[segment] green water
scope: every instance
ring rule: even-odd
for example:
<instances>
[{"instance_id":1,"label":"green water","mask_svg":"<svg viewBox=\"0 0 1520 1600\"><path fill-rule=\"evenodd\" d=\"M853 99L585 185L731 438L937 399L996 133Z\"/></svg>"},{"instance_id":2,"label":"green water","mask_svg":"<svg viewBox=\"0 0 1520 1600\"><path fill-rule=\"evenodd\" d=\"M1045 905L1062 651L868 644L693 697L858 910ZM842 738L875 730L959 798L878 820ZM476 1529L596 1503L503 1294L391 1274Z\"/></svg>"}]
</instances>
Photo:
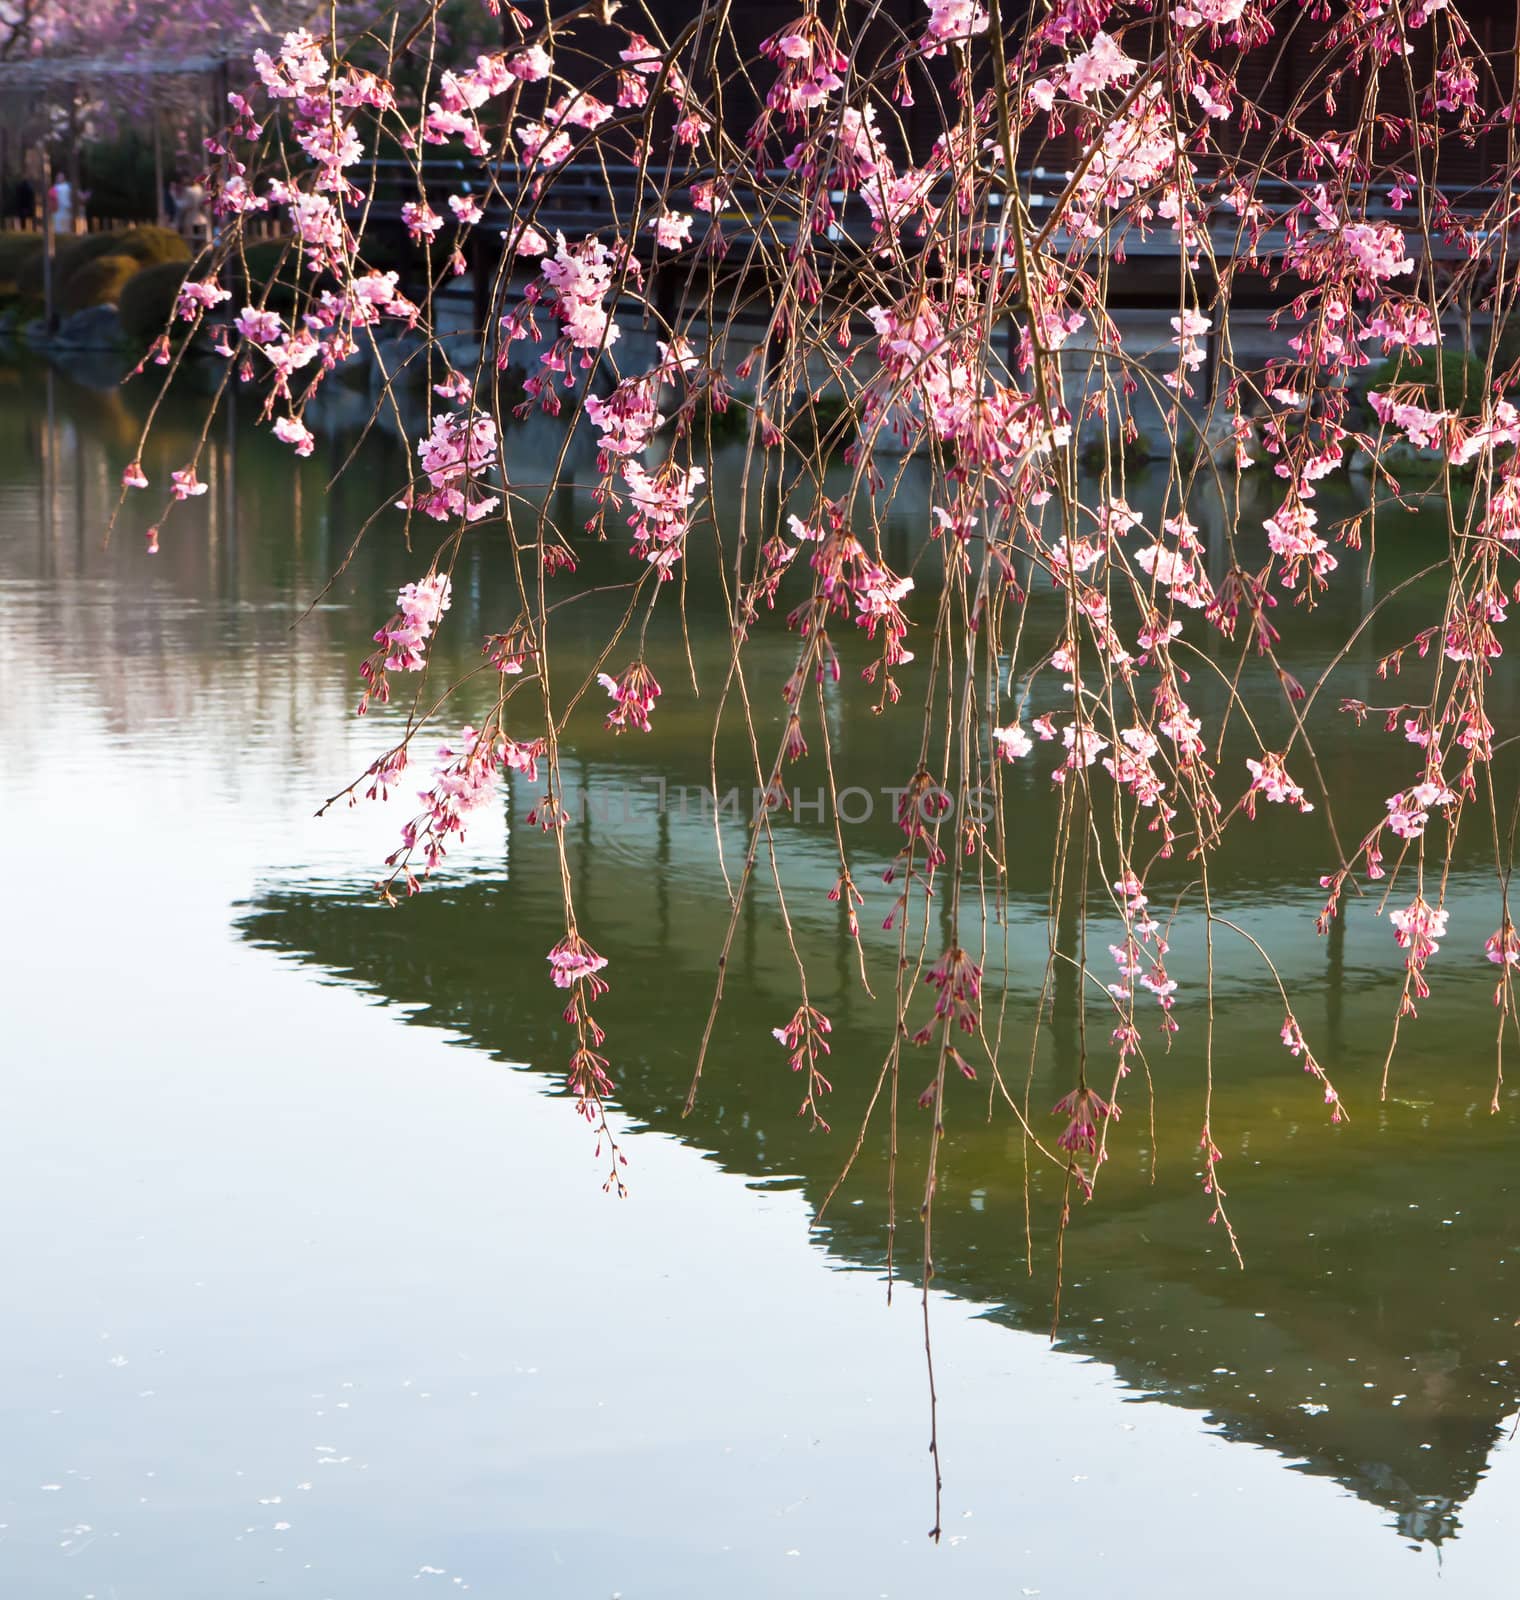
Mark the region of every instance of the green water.
<instances>
[{"instance_id":1,"label":"green water","mask_svg":"<svg viewBox=\"0 0 1520 1600\"><path fill-rule=\"evenodd\" d=\"M676 608L661 607L650 653L666 689L649 736L612 737L589 708L568 743L579 926L612 963L603 1007L632 1195L613 1202L558 1076L568 1048L542 958L562 930L557 865L520 785L402 910L379 908L370 884L406 813L399 802L310 815L389 744L400 708L353 719L357 667L391 590L426 567L384 524L323 589L399 458L380 438L328 495L336 454L296 471L281 446L218 422L208 482L150 560L134 524L103 552L98 537L135 435L136 401L0 369L0 581L10 642L0 661L0 745L13 868L4 971L13 986L0 1187L17 1314L0 1337L0 1571L16 1594L388 1596L434 1585L490 1595L1210 1592L1227 1557L1239 1591L1496 1591L1515 1552L1502 1499L1516 1411L1512 1091L1492 1116L1494 876L1477 827L1454 861L1451 928L1383 1104L1376 1095L1402 971L1387 923L1361 900L1331 941L1314 937L1318 875L1334 861L1323 818L1267 813L1213 869L1215 905L1270 949L1351 1115L1339 1128L1277 1037L1282 1009L1250 948L1219 943L1213 1129L1247 1268L1234 1265L1197 1175L1204 1067L1201 934L1178 925L1179 1034L1169 1053L1150 1035L1156 1139L1134 1078L1094 1203L1073 1216L1055 1353L1049 1347L1058 1190L980 1083L952 1083L936 1222L935 1332L949 1540L934 1551L917 1278L928 1056L904 1066L896 1259L907 1280L885 1307L887 1126L878 1116L851 1177L819 1221L890 1042L890 1002L865 996L839 925L832 832L810 816L780 823L790 910L833 1032L831 1134L810 1132L772 1029L796 1008L795 979L767 887L745 905L700 1099L680 1115L728 916L712 818L656 797L710 781L712 706L684 687ZM1078 1049L1072 996L1060 993L1031 1056L1055 804L1046 764L1015 769L1007 910L987 928L990 1007L1003 1006L1004 1071L1044 1127ZM1356 834L1410 778L1409 747L1335 713L1343 695L1382 701L1372 664L1429 617L1430 590L1415 585L1368 625L1315 712L1314 733L1343 834ZM868 716L848 671L828 710L836 758L868 790L908 781L917 712ZM438 665L471 668L482 636L509 623L509 563L487 534L463 553ZM883 809L850 830L872 988L890 996L895 942L880 931L895 836ZM1353 578L1312 615L1279 608L1288 664L1309 681L1369 604ZM728 651L699 549L685 609L700 682L718 677ZM1436 527L1404 516L1379 523L1378 593L1428 561ZM750 695L774 729L793 646L776 618L755 637ZM584 669L624 598L612 589L565 614L557 660ZM184 460L198 414L190 397L170 411L150 476ZM726 721L716 742L720 786L749 783L743 725ZM910 473L892 555L927 578ZM1275 678L1248 667L1241 692L1267 729L1284 725ZM1501 662L1489 708L1502 737L1516 716L1514 674ZM598 582L624 582L631 563L613 546L584 552ZM530 434L513 441L526 475L548 446ZM550 508L572 528L590 508L579 492ZM744 837L731 818L718 827L731 871ZM824 781L811 758L787 776L806 789ZM1495 781L1512 797L1516 767L1502 752ZM1194 704L1218 703L1201 669Z\"/></svg>"}]
</instances>

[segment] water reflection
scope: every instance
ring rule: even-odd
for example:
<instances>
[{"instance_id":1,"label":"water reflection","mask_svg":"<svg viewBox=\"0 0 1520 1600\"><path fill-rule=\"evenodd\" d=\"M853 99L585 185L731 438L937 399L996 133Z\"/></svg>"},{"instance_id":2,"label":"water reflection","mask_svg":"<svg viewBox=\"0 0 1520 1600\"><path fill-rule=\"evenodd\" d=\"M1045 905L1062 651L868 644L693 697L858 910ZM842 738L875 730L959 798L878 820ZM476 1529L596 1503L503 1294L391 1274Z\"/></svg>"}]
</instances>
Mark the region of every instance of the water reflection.
<instances>
[{"instance_id":1,"label":"water reflection","mask_svg":"<svg viewBox=\"0 0 1520 1600\"><path fill-rule=\"evenodd\" d=\"M1436 1542L1453 1534L1520 1392L1511 1376L1514 1095L1490 1118L1488 975L1480 960L1447 954L1386 1106L1375 1100L1399 967L1386 926L1361 904L1326 943L1309 932L1328 847L1320 821L1272 815L1218 868L1220 904L1278 955L1306 1029L1320 1029L1353 1120L1337 1131L1276 1039L1281 1016L1244 953L1225 961L1215 1131L1249 1268L1241 1275L1208 1227L1194 1160L1202 1073L1201 1025L1184 1004L1179 1042L1155 1063L1158 1161L1141 1152L1138 1097L1094 1207L1078 1213L1068 1245L1061 1344L1112 1367L1136 1395L1203 1413L1229 1437L1259 1444L1387 1509L1402 1536ZM84 672L112 733L212 747L233 794L317 801L386 745L386 727L347 716L376 595L418 573L419 561L384 527L309 615L304 613L370 509L375 477L362 472L321 488L338 455L300 470L268 439L218 429L201 476L212 486L144 564L141 523L127 522L111 552L97 542L137 428L131 402L57 385L51 374L0 369L0 425L19 441L0 482L9 603L46 603L34 669L57 686ZM571 788L585 798L570 834L584 930L617 961L606 1014L622 1106L644 1125L688 1142L757 1183L796 1187L815 1208L833 1180L886 1046L881 1010L854 987L834 905L831 837L808 819L790 823L788 885L836 1032L834 1138L808 1135L770 1029L792 1010L788 957L763 892L746 907L714 1064L692 1118L679 1113L727 909L708 816L654 797L708 781L709 710L671 681L653 735L636 741L586 735L571 758ZM558 936L558 873L537 830L513 826L535 797L519 787L448 872L399 914L377 911L366 880L374 859L344 843L272 856L236 921L241 937L408 1008L416 1024L450 1029L484 1052L554 1074L566 1051L563 1029L535 965ZM968 1087L953 1105L938 1215L940 1285L1013 1328L1048 1325L1055 1190L1041 1170L1028 1170L1034 1261L1025 1261L1024 1156L1005 1119L987 1123L982 1089ZM1042 969L1050 783L1024 774L1005 925L1009 1053L1022 1063ZM887 1249L880 1137L814 1236L841 1265L879 1271ZM464 669L509 589L504 552L482 538L465 552L441 666ZM1324 715L1320 751L1328 783L1367 813L1404 780L1397 751ZM839 757L867 786L905 778L888 724L852 716L842 700L833 732ZM1369 628L1347 664L1341 694L1363 693L1379 651L1403 637L1420 598L1413 591ZM1285 618L1311 664L1366 601L1353 583L1317 618ZM1066 1087L1069 1034L1056 1017L1030 1067L1036 1116ZM1450 898L1454 927L1490 927L1480 853L1458 856ZM148 471L159 482L187 457L195 411L171 411ZM1417 524L1383 540L1387 583L1418 569L1424 532ZM564 648L585 658L620 599L612 594L577 613ZM690 611L699 670L719 663L726 648L694 584ZM863 882L892 855L892 832L880 815L855 833ZM790 665L784 638L757 654L753 696L768 705ZM743 782L743 730L726 726L717 742L720 772ZM26 768L35 717L7 724L7 756ZM1196 988L1202 955L1181 937L1175 974ZM1495 723L1519 710L1509 676L1490 699ZM1270 724L1275 682L1246 680ZM915 1192L917 1139L907 1137L903 1185ZM675 617L665 615L656 649L677 649ZM555 514L566 526L585 516L578 494ZM740 839L730 820L719 825L731 861ZM878 938L869 955L880 976L890 948ZM615 575L617 552L590 550ZM378 838L402 820L380 812Z\"/></svg>"},{"instance_id":2,"label":"water reflection","mask_svg":"<svg viewBox=\"0 0 1520 1600\"><path fill-rule=\"evenodd\" d=\"M1159 1111L1160 1172L1120 1152L1101 1203L1079 1217L1067 1257L1076 1276L1066 1292L1061 1342L1112 1365L1139 1393L1204 1411L1230 1435L1265 1444L1396 1512L1402 1532L1436 1540L1451 1531L1516 1400L1507 1278L1514 1245L1512 1115L1489 1119L1483 1075L1448 1061L1429 1105L1409 1099L1365 1112L1328 1145L1313 1105L1264 1044L1233 1063L1226 1098L1231 1199L1249 1261L1243 1276L1205 1227L1189 1147L1196 1111L1184 1101L1194 1056L1184 1044L1166 1068ZM619 1053L621 1103L646 1124L696 1143L732 1171L800 1185L815 1206L837 1172L839 1144L808 1135L795 1116L795 1085L749 1042L783 1000L782 962L763 914L745 919L745 958L713 1083L690 1120L680 1119L693 1032L688 1007L710 974L711 928L690 901L664 916L650 861L603 864L598 909L619 898L646 943L621 963L623 983L638 1002L607 1006ZM358 895L271 888L241 924L247 935L407 1006L418 1024L454 1028L503 1059L525 1059L553 1070L564 1043L536 997L501 981L514 950L537 948L554 924L553 888L540 852L523 847L507 874L435 891L408 908L417 925L400 941ZM1025 1276L1018 1140L972 1116L950 1138L941 1220L940 1282L1013 1325L1038 1330L1049 1324L1051 1191L1035 1176L1035 1274ZM844 1261L880 1267L887 1247L880 1165L871 1161L817 1234ZM1348 1038L1374 1041L1344 1054L1342 1068L1373 1065L1386 1018L1386 986L1326 987ZM853 1127L876 1061L868 1043L840 1074L838 1127ZM874 1042L870 1022L845 988L828 1000L842 1034ZM1278 1022L1273 1010L1241 1000L1231 1022L1266 1040ZM1460 1030L1463 1002L1454 1000L1432 1024ZM1034 1100L1054 1096L1058 1075L1041 1067Z\"/></svg>"}]
</instances>

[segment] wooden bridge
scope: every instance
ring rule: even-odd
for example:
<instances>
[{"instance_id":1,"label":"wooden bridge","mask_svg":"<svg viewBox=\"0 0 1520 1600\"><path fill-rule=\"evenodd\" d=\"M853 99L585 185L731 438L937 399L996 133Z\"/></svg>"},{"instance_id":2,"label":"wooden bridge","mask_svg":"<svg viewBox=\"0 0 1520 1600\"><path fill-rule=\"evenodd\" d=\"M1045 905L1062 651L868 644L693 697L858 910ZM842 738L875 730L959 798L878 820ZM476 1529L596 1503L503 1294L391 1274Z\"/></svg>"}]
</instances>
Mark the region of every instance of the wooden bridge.
<instances>
[{"instance_id":1,"label":"wooden bridge","mask_svg":"<svg viewBox=\"0 0 1520 1600\"><path fill-rule=\"evenodd\" d=\"M1281 225L1268 228L1253 244L1239 218L1230 213L1209 220L1208 246L1196 268L1185 268L1174 231L1164 221L1144 231L1130 223L1112 241L1123 250L1123 270L1111 276L1109 302L1118 307L1159 309L1177 305L1183 271L1206 304L1216 293L1216 272L1249 255L1253 270L1237 275L1230 290L1233 305L1263 307L1283 306L1299 290L1274 283L1290 237ZM609 240L624 231L636 215L651 218L661 210L658 171L591 162L572 162L546 173L542 192L534 202L532 221L541 233L578 239L594 234ZM499 237L517 214L501 197L481 194L479 164L434 156L421 165L422 184L436 205L441 194L473 194L486 211L471 244L477 299L484 322L490 277L500 258ZM805 218L783 198L793 175L780 169L771 175L782 198L764 209L730 201L715 218L735 263L744 261L744 247L758 243L781 253L794 247ZM832 216L815 241L824 257L833 254L839 271L850 271L875 248L879 237L861 194L836 189L829 193ZM369 218L400 227L402 205L419 197L418 170L402 160L369 163ZM1047 225L1072 174L1035 166L1018 180L1033 223ZM1444 192L1453 215L1472 231L1500 198L1494 189L1468 187ZM1365 221L1402 227L1417 261L1423 242L1411 225L1418 212L1396 209L1385 196L1375 196L1365 208ZM1283 183L1260 183L1252 196L1277 216L1303 201L1303 193ZM634 244L642 261L688 266L700 242L681 252L658 251L647 232ZM1438 271L1449 271L1469 259L1460 244L1437 238L1431 255ZM977 246L989 254L1003 249L1007 229L995 219L983 226ZM1058 226L1048 242L1061 253L1086 243ZM943 178L928 194L930 208L948 201L951 184ZM910 251L916 242L907 228L902 242ZM1002 197L992 196L989 208L995 215Z\"/></svg>"}]
</instances>

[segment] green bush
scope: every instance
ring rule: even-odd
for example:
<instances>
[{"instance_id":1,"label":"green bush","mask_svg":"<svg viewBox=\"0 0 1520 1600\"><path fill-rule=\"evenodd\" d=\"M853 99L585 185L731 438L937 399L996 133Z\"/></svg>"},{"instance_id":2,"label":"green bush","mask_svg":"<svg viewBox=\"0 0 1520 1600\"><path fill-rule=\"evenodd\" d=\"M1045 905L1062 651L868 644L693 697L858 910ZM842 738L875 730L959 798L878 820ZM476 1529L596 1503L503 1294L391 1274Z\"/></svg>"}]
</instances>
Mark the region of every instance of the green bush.
<instances>
[{"instance_id":1,"label":"green bush","mask_svg":"<svg viewBox=\"0 0 1520 1600\"><path fill-rule=\"evenodd\" d=\"M168 261L140 268L123 286L118 304L118 310L124 334L134 345L145 348L162 334L168 325L179 289L187 274L188 266L186 262Z\"/></svg>"},{"instance_id":2,"label":"green bush","mask_svg":"<svg viewBox=\"0 0 1520 1600\"><path fill-rule=\"evenodd\" d=\"M315 287L311 276L305 273L298 242L291 236L281 236L248 244L242 255L229 258L220 275L222 284L231 291L237 309L246 304L258 305L287 317L295 310L297 299L295 284L299 281L308 291ZM270 287L277 272L279 279Z\"/></svg>"},{"instance_id":3,"label":"green bush","mask_svg":"<svg viewBox=\"0 0 1520 1600\"><path fill-rule=\"evenodd\" d=\"M44 237L39 233L5 232L0 234L0 282L14 285L24 265L36 254L39 258Z\"/></svg>"},{"instance_id":4,"label":"green bush","mask_svg":"<svg viewBox=\"0 0 1520 1600\"><path fill-rule=\"evenodd\" d=\"M1496 377L1501 377L1520 362L1520 323L1512 315L1499 319L1498 324L1488 330L1486 337L1493 352L1494 370Z\"/></svg>"},{"instance_id":5,"label":"green bush","mask_svg":"<svg viewBox=\"0 0 1520 1600\"><path fill-rule=\"evenodd\" d=\"M1365 371L1362 383L1363 392L1387 393L1397 387L1401 395L1428 409L1437 409L1442 386L1444 386L1446 408L1460 415L1475 415L1481 410L1485 397L1485 361L1463 351L1447 350L1439 353L1424 351L1419 365L1407 350Z\"/></svg>"},{"instance_id":6,"label":"green bush","mask_svg":"<svg viewBox=\"0 0 1520 1600\"><path fill-rule=\"evenodd\" d=\"M57 299L57 310L64 317L92 307L118 304L124 286L139 270L139 263L130 256L107 254L86 262L72 271L60 287Z\"/></svg>"},{"instance_id":7,"label":"green bush","mask_svg":"<svg viewBox=\"0 0 1520 1600\"><path fill-rule=\"evenodd\" d=\"M267 305L268 309L287 315L295 308L295 291L291 282L300 262L290 237L277 237L248 245L242 256L232 255L221 264L217 278L233 297L223 309L225 320L246 304ZM144 265L124 286L118 306L124 332L135 345L146 347L168 327L178 292L188 273L188 263L183 258ZM281 278L265 300L265 287L278 269Z\"/></svg>"},{"instance_id":8,"label":"green bush","mask_svg":"<svg viewBox=\"0 0 1520 1600\"><path fill-rule=\"evenodd\" d=\"M180 233L173 229L152 224L142 224L126 230L118 236L118 252L131 255L144 265L171 260L190 260L192 255L190 246Z\"/></svg>"},{"instance_id":9,"label":"green bush","mask_svg":"<svg viewBox=\"0 0 1520 1600\"><path fill-rule=\"evenodd\" d=\"M260 287L279 269L287 278L300 269L301 262L296 240L290 234L254 242L246 246L242 257L246 259L249 279L255 288Z\"/></svg>"},{"instance_id":10,"label":"green bush","mask_svg":"<svg viewBox=\"0 0 1520 1600\"><path fill-rule=\"evenodd\" d=\"M142 266L168 261L188 261L192 255L189 245L176 231L151 225L143 225L129 229L65 237L56 241L54 257L55 283L64 284L87 263L107 255L129 257ZM18 287L25 293L41 295L43 287L43 264L41 253L37 252L25 260L17 276Z\"/></svg>"}]
</instances>

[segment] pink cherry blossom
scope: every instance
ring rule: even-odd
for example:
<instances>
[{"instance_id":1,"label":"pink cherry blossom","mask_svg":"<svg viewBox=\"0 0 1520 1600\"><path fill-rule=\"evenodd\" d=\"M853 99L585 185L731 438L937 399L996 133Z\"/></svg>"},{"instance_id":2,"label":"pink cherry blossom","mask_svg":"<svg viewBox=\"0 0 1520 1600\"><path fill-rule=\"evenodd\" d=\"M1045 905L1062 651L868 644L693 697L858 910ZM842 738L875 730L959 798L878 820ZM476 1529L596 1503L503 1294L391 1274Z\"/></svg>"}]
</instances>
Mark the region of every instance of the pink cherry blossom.
<instances>
[{"instance_id":1,"label":"pink cherry blossom","mask_svg":"<svg viewBox=\"0 0 1520 1600\"><path fill-rule=\"evenodd\" d=\"M1395 930L1395 941L1399 947L1408 951L1406 966L1411 974L1414 993L1424 999L1430 992L1422 974L1428 959L1439 951L1439 940L1445 937L1449 914L1445 909L1431 906L1418 894L1408 907L1391 911L1388 917Z\"/></svg>"},{"instance_id":2,"label":"pink cherry blossom","mask_svg":"<svg viewBox=\"0 0 1520 1600\"><path fill-rule=\"evenodd\" d=\"M197 282L188 281L181 285L176 298L175 308L177 317L182 320L193 321L205 311L212 310L231 298L231 292L221 287L213 277Z\"/></svg>"},{"instance_id":3,"label":"pink cherry blossom","mask_svg":"<svg viewBox=\"0 0 1520 1600\"><path fill-rule=\"evenodd\" d=\"M484 214L480 204L472 195L450 195L446 202L457 223L463 226L471 226L479 222Z\"/></svg>"},{"instance_id":4,"label":"pink cherry blossom","mask_svg":"<svg viewBox=\"0 0 1520 1600\"><path fill-rule=\"evenodd\" d=\"M420 463L429 488L424 492L410 491L402 502L441 522L461 515L469 521L478 521L492 513L500 504L499 496L481 491L480 479L498 465L499 445L494 419L482 413L441 413L435 417L431 432L416 445Z\"/></svg>"},{"instance_id":5,"label":"pink cherry blossom","mask_svg":"<svg viewBox=\"0 0 1520 1600\"><path fill-rule=\"evenodd\" d=\"M693 219L690 215L676 212L665 212L650 224L659 245L667 249L679 249L689 244Z\"/></svg>"},{"instance_id":6,"label":"pink cherry blossom","mask_svg":"<svg viewBox=\"0 0 1520 1600\"><path fill-rule=\"evenodd\" d=\"M1108 1120L1118 1120L1120 1113L1118 1106L1106 1101L1090 1089L1084 1087L1072 1091L1058 1100L1052 1108L1052 1115L1068 1118L1066 1125L1056 1141L1058 1147L1073 1153L1081 1151L1096 1153L1102 1125Z\"/></svg>"},{"instance_id":7,"label":"pink cherry blossom","mask_svg":"<svg viewBox=\"0 0 1520 1600\"><path fill-rule=\"evenodd\" d=\"M977 35L985 33L989 25L988 12L979 0L926 0L930 15L926 29L927 48L925 53L931 55L943 53L947 43L964 44Z\"/></svg>"},{"instance_id":8,"label":"pink cherry blossom","mask_svg":"<svg viewBox=\"0 0 1520 1600\"><path fill-rule=\"evenodd\" d=\"M276 437L283 442L293 445L298 456L309 457L315 448L315 437L302 421L296 418L280 417L273 423L273 431Z\"/></svg>"},{"instance_id":9,"label":"pink cherry blossom","mask_svg":"<svg viewBox=\"0 0 1520 1600\"><path fill-rule=\"evenodd\" d=\"M434 870L446 855L451 842L464 837L469 815L494 798L498 787L498 763L490 742L472 727L465 726L456 742L439 746L433 783L419 793L424 809L401 830L401 846L387 859L387 865L405 872L408 888L415 892L417 881L410 863L416 854L422 855L424 877Z\"/></svg>"},{"instance_id":10,"label":"pink cherry blossom","mask_svg":"<svg viewBox=\"0 0 1520 1600\"><path fill-rule=\"evenodd\" d=\"M634 532L634 553L655 566L663 580L673 577L673 568L682 556L696 494L706 476L701 467L681 467L668 462L651 475L637 460L625 460L621 471L628 490L628 521Z\"/></svg>"},{"instance_id":11,"label":"pink cherry blossom","mask_svg":"<svg viewBox=\"0 0 1520 1600\"><path fill-rule=\"evenodd\" d=\"M1033 742L1025 731L1016 723L1007 727L993 728L992 735L997 753L1000 759L1011 762L1028 755L1033 749Z\"/></svg>"},{"instance_id":12,"label":"pink cherry blossom","mask_svg":"<svg viewBox=\"0 0 1520 1600\"><path fill-rule=\"evenodd\" d=\"M599 673L598 680L615 702L606 719L606 727L619 733L628 729L638 729L645 732L651 731L650 713L661 692L660 685L643 661L634 662L616 678L606 673Z\"/></svg>"},{"instance_id":13,"label":"pink cherry blossom","mask_svg":"<svg viewBox=\"0 0 1520 1600\"><path fill-rule=\"evenodd\" d=\"M433 574L419 582L405 585L397 595L397 614L373 636L381 648L382 664L385 671L420 671L426 663L424 647L431 637L442 614L448 610L451 602L451 580L447 574ZM372 674L360 670L367 678Z\"/></svg>"},{"instance_id":14,"label":"pink cherry blossom","mask_svg":"<svg viewBox=\"0 0 1520 1600\"><path fill-rule=\"evenodd\" d=\"M1065 91L1076 101L1084 101L1091 95L1132 76L1139 69L1139 62L1128 56L1108 34L1100 30L1094 36L1087 50L1072 60L1065 74Z\"/></svg>"},{"instance_id":15,"label":"pink cherry blossom","mask_svg":"<svg viewBox=\"0 0 1520 1600\"><path fill-rule=\"evenodd\" d=\"M540 271L554 292L553 304L567 343L576 350L589 352L613 344L622 332L602 305L611 287L618 258L593 236L574 246L567 244L564 234L557 234L555 254L545 259Z\"/></svg>"},{"instance_id":16,"label":"pink cherry blossom","mask_svg":"<svg viewBox=\"0 0 1520 1600\"><path fill-rule=\"evenodd\" d=\"M548 955L553 983L557 988L568 989L585 982L597 993L606 992L607 984L596 975L608 967L607 959L599 955L578 935L571 933L554 946Z\"/></svg>"},{"instance_id":17,"label":"pink cherry blossom","mask_svg":"<svg viewBox=\"0 0 1520 1600\"><path fill-rule=\"evenodd\" d=\"M270 345L281 339L285 332L283 320L277 313L257 309L250 306L245 308L234 321L234 325L240 335L255 345Z\"/></svg>"},{"instance_id":18,"label":"pink cherry blossom","mask_svg":"<svg viewBox=\"0 0 1520 1600\"><path fill-rule=\"evenodd\" d=\"M426 202L408 201L401 208L402 221L414 242L423 242L439 231L443 225L443 220Z\"/></svg>"},{"instance_id":19,"label":"pink cherry blossom","mask_svg":"<svg viewBox=\"0 0 1520 1600\"><path fill-rule=\"evenodd\" d=\"M1174 8L1172 16L1179 26L1184 28L1205 25L1223 26L1238 21L1245 10L1246 0L1186 0Z\"/></svg>"},{"instance_id":20,"label":"pink cherry blossom","mask_svg":"<svg viewBox=\"0 0 1520 1600\"><path fill-rule=\"evenodd\" d=\"M1274 753L1264 753L1261 759L1247 758L1245 763L1252 776L1252 781L1243 803L1248 814L1254 817L1256 797L1259 793L1272 803L1292 806L1307 814L1315 808L1305 800L1304 790L1292 780L1288 773L1282 756Z\"/></svg>"}]
</instances>

